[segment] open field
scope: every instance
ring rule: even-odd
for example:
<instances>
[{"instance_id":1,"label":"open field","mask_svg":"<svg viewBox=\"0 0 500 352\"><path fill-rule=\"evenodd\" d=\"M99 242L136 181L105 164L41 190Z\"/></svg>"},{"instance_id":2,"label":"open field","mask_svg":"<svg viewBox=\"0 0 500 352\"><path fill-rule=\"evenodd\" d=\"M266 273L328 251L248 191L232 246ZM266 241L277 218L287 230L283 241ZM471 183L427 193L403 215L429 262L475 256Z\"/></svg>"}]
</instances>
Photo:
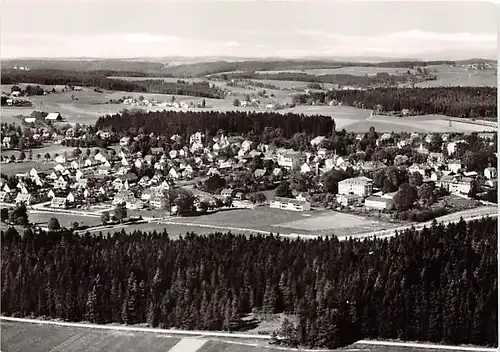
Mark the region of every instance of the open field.
<instances>
[{"instance_id":1,"label":"open field","mask_svg":"<svg viewBox=\"0 0 500 352\"><path fill-rule=\"evenodd\" d=\"M347 74L356 76L375 75L378 73L387 73L393 75L400 75L404 74L409 70L406 68L378 67L358 66L360 67L347 67L328 69L315 69L305 70L306 73L314 75L340 74Z\"/></svg>"},{"instance_id":2,"label":"open field","mask_svg":"<svg viewBox=\"0 0 500 352\"><path fill-rule=\"evenodd\" d=\"M293 73L304 73L312 75L346 74L358 76L375 75L378 73L387 73L395 75L407 73L408 69L404 68L379 67L359 66L354 66L352 67L328 68L307 69L303 70L278 70L258 71L255 72L264 74Z\"/></svg>"},{"instance_id":3,"label":"open field","mask_svg":"<svg viewBox=\"0 0 500 352\"><path fill-rule=\"evenodd\" d=\"M442 65L437 65L435 66L427 66L429 68L437 70L438 79L434 81L428 81L415 84L418 87L429 87L452 86L488 86L497 87L498 83L497 77L494 70L483 70L485 71L478 70L470 71L465 68L459 67L454 67Z\"/></svg>"},{"instance_id":4,"label":"open field","mask_svg":"<svg viewBox=\"0 0 500 352\"><path fill-rule=\"evenodd\" d=\"M32 96L28 98L32 102L33 106L29 108L23 107L1 107L2 122L17 122L14 116L22 115L27 116L35 110L50 112L59 112L66 121L71 124L79 123L84 124L94 124L98 117L108 114L114 114L126 108L129 109L134 107L123 104L105 104L111 99L117 99L126 96L131 96L137 98L141 95L148 99L155 99L159 101L170 101L172 95L147 93L134 93L118 91L106 91L103 93L94 92L92 88L84 88L83 91L60 92L43 96ZM157 106L139 108L151 111L163 110L165 107ZM183 100L200 102L203 98L193 97L187 97L191 99L180 99ZM2 85L2 91L7 90L8 86ZM207 99L207 105L211 101L217 99ZM72 100L72 95L79 100ZM176 95L178 98L183 96Z\"/></svg>"},{"instance_id":5,"label":"open field","mask_svg":"<svg viewBox=\"0 0 500 352\"><path fill-rule=\"evenodd\" d=\"M424 133L435 132L439 132L443 133L450 132L460 132L464 133L489 131L496 132L497 128L466 122L459 122L453 121L450 128L449 123L445 116L435 115L429 115L425 116L420 116L404 117L400 118L391 116L374 116L363 121L354 122L345 126L346 130L356 132L366 132L371 125L379 132L420 132Z\"/></svg>"},{"instance_id":6,"label":"open field","mask_svg":"<svg viewBox=\"0 0 500 352\"><path fill-rule=\"evenodd\" d=\"M344 214L332 211L324 211L296 212L270 208L267 205L253 209L242 209L220 212L208 215L175 219L176 224L184 223L192 225L198 224L205 226L251 229L283 234L291 234L298 233L314 235L331 235L346 236L391 227L392 225L365 219L361 217Z\"/></svg>"},{"instance_id":7,"label":"open field","mask_svg":"<svg viewBox=\"0 0 500 352\"><path fill-rule=\"evenodd\" d=\"M45 160L44 157L46 153L50 153L52 159L55 153L62 155L66 152L68 157L70 157L73 151L78 148L74 147L64 146L60 144L47 144L42 147L31 149L33 154L33 160L37 160L37 154L40 154L40 160ZM18 150L2 150L1 153L4 157L9 157L13 155L18 158L21 152ZM27 157L29 149L25 149L24 151ZM85 153L86 148L79 148ZM93 150L96 148L91 148L89 149Z\"/></svg>"},{"instance_id":8,"label":"open field","mask_svg":"<svg viewBox=\"0 0 500 352\"><path fill-rule=\"evenodd\" d=\"M15 117L21 115L25 116L28 116L33 112L34 108L32 107L14 107L2 106L0 109L0 115L2 123L15 123L19 124L19 120Z\"/></svg>"},{"instance_id":9,"label":"open field","mask_svg":"<svg viewBox=\"0 0 500 352\"><path fill-rule=\"evenodd\" d=\"M20 324L1 321L1 328L2 332L1 339L1 350L7 352L69 351L73 352L84 351L104 351L108 352L135 351L156 351L160 352L168 351L176 345L181 339L166 336L159 334L135 333L117 331L99 330L64 327L48 326L32 324Z\"/></svg>"},{"instance_id":10,"label":"open field","mask_svg":"<svg viewBox=\"0 0 500 352\"><path fill-rule=\"evenodd\" d=\"M0 166L0 172L9 175L14 175L18 173L24 173L29 172L32 168L36 168L38 172L39 171L47 171L52 169L57 163L50 161L46 163L43 159L39 160L27 161L20 163L2 163Z\"/></svg>"},{"instance_id":11,"label":"open field","mask_svg":"<svg viewBox=\"0 0 500 352\"><path fill-rule=\"evenodd\" d=\"M150 111L166 110L183 111L203 111L197 108L181 109L159 105L152 107L139 107L123 104L105 104L111 99L117 99L127 95L137 98L141 95L150 100L155 99L162 102L171 101L172 95L147 93L134 93L118 91L106 91L102 93L95 93L92 88L85 88L80 92L69 92L30 97L34 105L32 108L1 107L2 122L14 122L17 115L28 115L34 110L40 110L50 112L58 111L68 123L94 123L98 117L108 114L113 114L126 109L140 109ZM450 128L446 117L437 115L402 118L387 116L375 116L370 118L370 110L341 106L299 106L289 109L276 110L279 113L296 113L308 115L320 114L334 117L337 130L345 129L354 132L366 132L371 125L381 132L458 132L491 131L495 128L464 122L453 122ZM227 87L226 82L218 81L209 82L221 88L227 88L233 92L233 96L228 96L224 99L213 99L205 98L207 110L215 110L224 112L233 111L266 111L264 105L271 102L283 102L291 99L292 92L286 91L294 88L303 89L307 86L307 82L264 80L250 80L257 82L271 84L281 89L265 89L269 94L273 93L275 98L260 99L262 104L260 108L233 107L233 102L235 98L243 99L247 94L251 94L263 89L255 87L255 89L235 87ZM492 76L496 79L490 71L479 71L479 73L471 73L461 68L450 68L443 66L435 66L443 71L443 79L447 79L446 73L450 77L462 77L469 80L469 74L483 77ZM204 98L198 97L176 95L177 101L200 103ZM148 78L124 77L120 79L139 80ZM11 86L3 85L1 90L9 91ZM384 70L391 70L388 68L373 68L369 67L365 69ZM362 67L342 69L352 69L358 72L362 72ZM169 81L176 81L178 78L160 78ZM186 81L201 81L204 79L186 79ZM326 90L334 86L325 84ZM79 100L71 100L72 94Z\"/></svg>"},{"instance_id":12,"label":"open field","mask_svg":"<svg viewBox=\"0 0 500 352\"><path fill-rule=\"evenodd\" d=\"M274 348L264 339L217 337L206 337L200 334L187 337L168 332L117 330L121 327L114 325L118 329L99 329L88 327L60 326L7 321L2 319L0 326L2 331L1 340L1 350L7 352L29 352L33 351L62 352L96 351L94 352L135 351L189 352L254 352L301 351L296 349ZM440 349L438 345L417 344L407 343L415 347L372 345L363 340L359 342L337 350L347 352L424 352L453 350L451 346L444 346ZM493 352L494 348L462 348L458 347L455 351L467 350L472 351L484 351Z\"/></svg>"},{"instance_id":13,"label":"open field","mask_svg":"<svg viewBox=\"0 0 500 352\"><path fill-rule=\"evenodd\" d=\"M335 212L330 212L332 213L289 222L276 225L276 227L282 227L296 229L302 231L313 232L316 234L325 234L333 232L336 234L341 235L346 232L367 232L384 227L384 224L376 221L368 220L360 216Z\"/></svg>"},{"instance_id":14,"label":"open field","mask_svg":"<svg viewBox=\"0 0 500 352\"><path fill-rule=\"evenodd\" d=\"M69 214L55 213L49 213L37 212L29 211L29 221L41 227L47 227L48 223L51 218L57 218L61 227L71 228L73 223L76 222L80 225L85 225L90 226L100 224L101 220L97 217L93 217Z\"/></svg>"}]
</instances>

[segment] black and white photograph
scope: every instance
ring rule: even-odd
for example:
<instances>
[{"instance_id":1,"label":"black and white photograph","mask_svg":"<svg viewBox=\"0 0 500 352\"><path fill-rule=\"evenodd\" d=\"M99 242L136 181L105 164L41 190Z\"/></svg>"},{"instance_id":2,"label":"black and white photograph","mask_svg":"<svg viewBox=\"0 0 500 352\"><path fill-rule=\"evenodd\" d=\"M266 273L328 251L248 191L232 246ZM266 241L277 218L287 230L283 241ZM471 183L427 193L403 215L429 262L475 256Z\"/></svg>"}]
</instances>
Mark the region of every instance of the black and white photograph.
<instances>
[{"instance_id":1,"label":"black and white photograph","mask_svg":"<svg viewBox=\"0 0 500 352\"><path fill-rule=\"evenodd\" d=\"M500 4L485 1L205 0L2 0L0 4L0 248L0 352L322 352L338 350L345 352L499 352L499 296L500 260L498 226L498 40Z\"/></svg>"}]
</instances>

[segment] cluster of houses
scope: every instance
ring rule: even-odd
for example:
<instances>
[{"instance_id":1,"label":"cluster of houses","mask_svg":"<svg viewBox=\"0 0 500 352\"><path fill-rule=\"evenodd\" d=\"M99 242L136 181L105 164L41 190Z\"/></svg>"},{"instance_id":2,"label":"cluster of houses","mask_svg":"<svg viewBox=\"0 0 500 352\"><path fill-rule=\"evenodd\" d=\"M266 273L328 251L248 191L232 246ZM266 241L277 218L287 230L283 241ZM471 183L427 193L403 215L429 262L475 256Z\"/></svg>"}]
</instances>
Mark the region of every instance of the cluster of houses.
<instances>
[{"instance_id":1,"label":"cluster of houses","mask_svg":"<svg viewBox=\"0 0 500 352\"><path fill-rule=\"evenodd\" d=\"M46 115L44 119L46 121L56 122L57 121L62 121L62 117L60 113L58 112L51 112ZM29 116L24 118L24 122L29 123L35 123L37 120L37 118L33 116Z\"/></svg>"},{"instance_id":2,"label":"cluster of houses","mask_svg":"<svg viewBox=\"0 0 500 352\"><path fill-rule=\"evenodd\" d=\"M139 99L130 97L123 99L123 104L134 106L146 106L150 107L157 106L158 102L154 99L149 100L147 99Z\"/></svg>"},{"instance_id":3,"label":"cluster of houses","mask_svg":"<svg viewBox=\"0 0 500 352\"><path fill-rule=\"evenodd\" d=\"M278 177L291 171L320 175L333 169L344 170L350 168L361 171L361 175L386 168L386 163L379 161L364 161L350 162L347 157L339 156L333 151L320 147L325 137L319 136L310 141L312 147L310 152L302 152L265 144L257 144L238 136L218 136L207 142L203 133L197 132L191 136L184 147L166 152L162 147L151 148L150 154L130 153L127 148L134 138L122 137L119 144L124 148L118 153L107 153L103 151L91 156L68 160L63 156L57 157L55 169L45 173L32 169L29 173L17 175L20 181L17 189L12 190L2 183L2 201L9 199L28 204L32 203L30 190L23 185L23 179L29 178L36 187L36 193L45 192L43 196L36 199L49 199L53 208L64 208L109 201L114 205L124 203L128 209L135 210L143 208L163 209L165 205L165 194L175 182L193 180L196 176L230 175L249 168L249 162L258 156L265 160L272 160L275 166L273 170L261 169L254 170L255 179L272 175ZM395 144L400 148L410 143L420 152L427 155L427 163L404 166L410 174L416 172L422 174L424 182L433 181L437 187L443 187L453 193L468 194L475 179L481 176L474 172L468 172L458 160L444 158L443 153L429 153L424 144L431 141L432 136L422 136L415 134L408 139L399 141ZM387 209L392 208L394 194L374 193L372 180L364 176L339 181L337 200L339 204L346 206L363 205L368 208ZM277 198L270 201L270 207L300 211L310 210L309 196L300 193L295 199ZM496 187L496 169L488 166L483 172L487 187ZM463 140L449 141L447 136L443 135L448 155L452 155ZM220 196L244 199L245 195L232 189L224 189ZM391 134L382 134L378 141L385 143L391 138ZM229 147L237 152L234 157L228 157L224 151ZM150 170L150 172L131 173L132 167L140 171ZM180 140L180 136L174 135L171 140ZM136 174L152 174L138 178ZM395 156L404 161L406 156ZM418 138L424 141L415 143Z\"/></svg>"}]
</instances>

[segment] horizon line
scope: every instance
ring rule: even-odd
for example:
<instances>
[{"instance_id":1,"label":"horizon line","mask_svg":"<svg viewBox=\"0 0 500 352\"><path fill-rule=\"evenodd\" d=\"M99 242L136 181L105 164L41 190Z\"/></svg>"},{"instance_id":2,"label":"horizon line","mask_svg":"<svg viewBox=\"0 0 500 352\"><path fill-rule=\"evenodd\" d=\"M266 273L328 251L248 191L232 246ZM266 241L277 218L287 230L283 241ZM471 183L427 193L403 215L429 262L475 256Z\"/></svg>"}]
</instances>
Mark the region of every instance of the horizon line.
<instances>
[{"instance_id":1,"label":"horizon line","mask_svg":"<svg viewBox=\"0 0 500 352\"><path fill-rule=\"evenodd\" d=\"M125 56L121 57L91 56L33 56L11 57L0 57L0 61L17 60L76 60L80 59L91 60L137 60L160 59L205 59L203 58L220 59L265 60L273 59L278 60L318 60L335 62L341 60L351 61L354 60L370 60L407 61L419 61L423 62L434 61L455 61L484 60L497 61L498 58L486 57L472 57L463 59L455 58L457 59L435 58L430 59L403 57L381 56L368 56L356 55L352 56L344 55L335 56L325 55L293 56L249 56L227 55L174 55L170 56Z\"/></svg>"}]
</instances>

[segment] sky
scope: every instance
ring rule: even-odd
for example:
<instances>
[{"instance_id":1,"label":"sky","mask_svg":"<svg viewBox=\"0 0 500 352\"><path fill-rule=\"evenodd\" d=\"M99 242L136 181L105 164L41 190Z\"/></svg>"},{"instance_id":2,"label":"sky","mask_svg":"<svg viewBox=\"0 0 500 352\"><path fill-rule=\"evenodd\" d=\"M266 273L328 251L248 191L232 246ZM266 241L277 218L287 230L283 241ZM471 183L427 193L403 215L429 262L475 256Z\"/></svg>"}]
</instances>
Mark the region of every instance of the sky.
<instances>
[{"instance_id":1,"label":"sky","mask_svg":"<svg viewBox=\"0 0 500 352\"><path fill-rule=\"evenodd\" d=\"M352 57L359 56L431 59L496 58L499 6L489 2L429 1L283 1L135 0L1 0L1 38L0 57L5 58L34 57L107 57L111 58L188 56L285 57Z\"/></svg>"}]
</instances>

